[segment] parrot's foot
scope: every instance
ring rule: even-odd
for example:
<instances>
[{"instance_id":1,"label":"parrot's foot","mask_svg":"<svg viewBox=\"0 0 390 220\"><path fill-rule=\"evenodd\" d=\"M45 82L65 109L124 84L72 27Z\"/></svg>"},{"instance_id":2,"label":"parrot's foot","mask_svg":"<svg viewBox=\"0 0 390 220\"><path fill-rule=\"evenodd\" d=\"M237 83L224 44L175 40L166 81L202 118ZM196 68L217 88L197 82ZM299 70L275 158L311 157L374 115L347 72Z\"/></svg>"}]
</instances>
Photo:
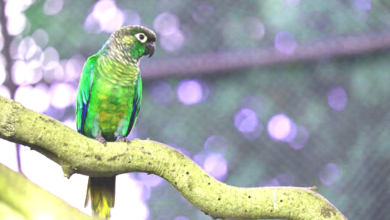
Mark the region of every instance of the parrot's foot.
<instances>
[{"instance_id":1,"label":"parrot's foot","mask_svg":"<svg viewBox=\"0 0 390 220\"><path fill-rule=\"evenodd\" d=\"M128 137L117 136L116 138L116 142L127 142L125 143L130 142L127 138Z\"/></svg>"},{"instance_id":2,"label":"parrot's foot","mask_svg":"<svg viewBox=\"0 0 390 220\"><path fill-rule=\"evenodd\" d=\"M101 134L102 133L98 133L98 134L95 139L99 141L100 142L105 145L106 144L106 140L104 138Z\"/></svg>"}]
</instances>

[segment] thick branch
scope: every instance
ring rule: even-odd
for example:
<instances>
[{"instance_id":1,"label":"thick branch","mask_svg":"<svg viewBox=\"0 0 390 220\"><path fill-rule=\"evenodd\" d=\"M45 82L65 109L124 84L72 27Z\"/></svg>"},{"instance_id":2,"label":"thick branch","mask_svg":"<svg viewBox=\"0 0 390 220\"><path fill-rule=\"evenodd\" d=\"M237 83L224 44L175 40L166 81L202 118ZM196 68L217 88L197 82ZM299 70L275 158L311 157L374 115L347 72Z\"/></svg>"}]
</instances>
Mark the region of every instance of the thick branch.
<instances>
[{"instance_id":1,"label":"thick branch","mask_svg":"<svg viewBox=\"0 0 390 220\"><path fill-rule=\"evenodd\" d=\"M60 220L64 219L92 220L97 218L89 217L48 192L37 186L31 182L25 177L22 174L14 172L0 163L0 219L53 219Z\"/></svg>"},{"instance_id":2,"label":"thick branch","mask_svg":"<svg viewBox=\"0 0 390 220\"><path fill-rule=\"evenodd\" d=\"M40 152L61 165L66 176L70 177L73 173L78 173L93 176L111 176L123 173L134 172L142 172L151 173L161 176L173 185L190 203L207 214L215 218L246 219L274 218L312 220L346 219L336 208L320 195L310 188L288 187L275 187L241 188L229 186L214 179L204 171L189 158L172 148L163 144L148 140L134 140L129 143L107 143L106 146L97 141L83 136L49 117L29 110L11 100L0 97L0 137L10 141L20 143Z\"/></svg>"}]
</instances>

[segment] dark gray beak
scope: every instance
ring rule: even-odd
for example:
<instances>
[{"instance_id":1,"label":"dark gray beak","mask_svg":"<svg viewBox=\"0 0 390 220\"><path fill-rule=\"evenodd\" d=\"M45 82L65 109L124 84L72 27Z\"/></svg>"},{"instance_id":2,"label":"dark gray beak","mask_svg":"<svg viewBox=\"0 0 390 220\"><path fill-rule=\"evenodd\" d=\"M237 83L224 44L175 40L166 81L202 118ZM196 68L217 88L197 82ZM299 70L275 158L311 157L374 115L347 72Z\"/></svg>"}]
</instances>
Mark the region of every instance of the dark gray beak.
<instances>
[{"instance_id":1,"label":"dark gray beak","mask_svg":"<svg viewBox=\"0 0 390 220\"><path fill-rule=\"evenodd\" d=\"M149 59L154 53L155 49L155 42L148 42L146 45L146 49L143 55L149 55Z\"/></svg>"}]
</instances>

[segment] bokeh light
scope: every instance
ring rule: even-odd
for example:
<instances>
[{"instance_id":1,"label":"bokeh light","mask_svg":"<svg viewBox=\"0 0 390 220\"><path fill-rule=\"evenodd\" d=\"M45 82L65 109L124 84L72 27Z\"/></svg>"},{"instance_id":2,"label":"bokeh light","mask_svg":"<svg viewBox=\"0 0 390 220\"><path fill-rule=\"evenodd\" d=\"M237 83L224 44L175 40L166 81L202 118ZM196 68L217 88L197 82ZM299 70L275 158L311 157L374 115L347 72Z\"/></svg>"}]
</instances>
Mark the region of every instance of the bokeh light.
<instances>
[{"instance_id":1,"label":"bokeh light","mask_svg":"<svg viewBox=\"0 0 390 220\"><path fill-rule=\"evenodd\" d=\"M158 33L162 35L168 36L173 34L179 30L179 26L180 24L179 20L177 16L173 14L168 12L164 12L156 17L154 20L153 24L154 30Z\"/></svg>"},{"instance_id":2,"label":"bokeh light","mask_svg":"<svg viewBox=\"0 0 390 220\"><path fill-rule=\"evenodd\" d=\"M12 67L11 72L12 75L11 75L13 83L17 85L21 85L21 84L25 83L26 74L27 75L31 74L30 73L25 62L21 61L16 61Z\"/></svg>"},{"instance_id":3,"label":"bokeh light","mask_svg":"<svg viewBox=\"0 0 390 220\"><path fill-rule=\"evenodd\" d=\"M161 47L167 51L173 52L174 51L178 51L182 46L184 42L184 36L180 30L178 30L169 35L162 35L161 38Z\"/></svg>"},{"instance_id":4,"label":"bokeh light","mask_svg":"<svg viewBox=\"0 0 390 220\"><path fill-rule=\"evenodd\" d=\"M41 66L39 61L37 60L32 60L27 63L27 68L29 69L30 73L26 78L26 83L30 84L34 84L39 82L42 79L43 75L43 70Z\"/></svg>"},{"instance_id":5,"label":"bokeh light","mask_svg":"<svg viewBox=\"0 0 390 220\"><path fill-rule=\"evenodd\" d=\"M34 104L33 110L39 112L43 113L44 112L49 108L50 102L50 97L48 92L48 88L44 83L40 83L36 85L35 86L32 92L33 96Z\"/></svg>"},{"instance_id":6,"label":"bokeh light","mask_svg":"<svg viewBox=\"0 0 390 220\"><path fill-rule=\"evenodd\" d=\"M22 38L19 36L15 36L12 40L10 46L10 52L9 50L11 58L16 59L14 60L19 59L23 59L23 57L19 54L18 49L19 51L19 45L23 38Z\"/></svg>"},{"instance_id":7,"label":"bokeh light","mask_svg":"<svg viewBox=\"0 0 390 220\"><path fill-rule=\"evenodd\" d=\"M68 119L62 122L62 123L70 128L75 131L77 130L76 126L76 122L74 117L73 119Z\"/></svg>"},{"instance_id":8,"label":"bokeh light","mask_svg":"<svg viewBox=\"0 0 390 220\"><path fill-rule=\"evenodd\" d=\"M4 39L2 35L0 35L0 51L2 51L4 46ZM0 31L1 29L1 24L0 26Z\"/></svg>"},{"instance_id":9,"label":"bokeh light","mask_svg":"<svg viewBox=\"0 0 390 220\"><path fill-rule=\"evenodd\" d=\"M208 173L213 177L221 181L226 177L227 171L227 161L223 155L219 154L209 154L206 158L203 165L204 170Z\"/></svg>"},{"instance_id":10,"label":"bokeh light","mask_svg":"<svg viewBox=\"0 0 390 220\"><path fill-rule=\"evenodd\" d=\"M354 4L359 10L364 11L369 11L371 8L371 0L354 0Z\"/></svg>"},{"instance_id":11,"label":"bokeh light","mask_svg":"<svg viewBox=\"0 0 390 220\"><path fill-rule=\"evenodd\" d=\"M46 70L44 72L43 76L44 80L48 83L51 83L61 81L63 80L65 74L64 71L63 65L57 65L54 69Z\"/></svg>"},{"instance_id":12,"label":"bokeh light","mask_svg":"<svg viewBox=\"0 0 390 220\"><path fill-rule=\"evenodd\" d=\"M255 40L260 40L264 37L265 31L265 27L263 23L259 18L255 17L249 17L245 19L246 34L251 38Z\"/></svg>"},{"instance_id":13,"label":"bokeh light","mask_svg":"<svg viewBox=\"0 0 390 220\"><path fill-rule=\"evenodd\" d=\"M7 27L8 33L11 35L17 35L21 33L26 26L27 20L23 12L31 3L31 1L7 1L7 3L5 6L5 13L8 18Z\"/></svg>"},{"instance_id":14,"label":"bokeh light","mask_svg":"<svg viewBox=\"0 0 390 220\"><path fill-rule=\"evenodd\" d=\"M294 149L297 150L301 149L305 147L307 143L309 138L309 134L307 130L303 127L298 125L297 127L296 125L296 132L293 139L289 142L289 146Z\"/></svg>"},{"instance_id":15,"label":"bokeh light","mask_svg":"<svg viewBox=\"0 0 390 220\"><path fill-rule=\"evenodd\" d=\"M150 97L153 103L153 104L161 106L166 106L170 104L174 101L175 97L175 94L173 90L169 84L167 82L163 81L157 81L150 86Z\"/></svg>"},{"instance_id":16,"label":"bokeh light","mask_svg":"<svg viewBox=\"0 0 390 220\"><path fill-rule=\"evenodd\" d=\"M0 64L0 84L1 86L4 82L6 78L6 73L4 65Z\"/></svg>"},{"instance_id":17,"label":"bokeh light","mask_svg":"<svg viewBox=\"0 0 390 220\"><path fill-rule=\"evenodd\" d=\"M99 20L95 19L95 18L93 14L94 13L90 13L86 18L84 21L84 22L83 26L86 31L90 33L97 34L101 32L102 31L99 22Z\"/></svg>"},{"instance_id":18,"label":"bokeh light","mask_svg":"<svg viewBox=\"0 0 390 220\"><path fill-rule=\"evenodd\" d=\"M8 18L7 29L10 35L17 35L21 33L25 27L26 25L26 18L24 14L20 13L18 13Z\"/></svg>"},{"instance_id":19,"label":"bokeh light","mask_svg":"<svg viewBox=\"0 0 390 220\"><path fill-rule=\"evenodd\" d=\"M243 100L241 102L241 107L244 109L249 109L256 113L256 115L261 115L264 109L264 103L262 99L256 95L251 94L246 96L245 96ZM260 137L263 131L263 127L262 123L258 119L258 123L254 130L250 131L252 132L247 132L243 133L244 137L249 140L253 141Z\"/></svg>"},{"instance_id":20,"label":"bokeh light","mask_svg":"<svg viewBox=\"0 0 390 220\"><path fill-rule=\"evenodd\" d=\"M347 93L346 92L343 88L339 87L335 87L330 90L328 94L328 103L332 109L333 109L337 111L341 111L345 109L348 101Z\"/></svg>"},{"instance_id":21,"label":"bokeh light","mask_svg":"<svg viewBox=\"0 0 390 220\"><path fill-rule=\"evenodd\" d=\"M48 87L44 84L40 83L42 84L38 84L34 87L27 85L29 86L22 86L18 87L15 93L15 101L19 102L27 108L28 108L34 111L43 113L44 112L49 108L50 102L50 97L48 93Z\"/></svg>"},{"instance_id":22,"label":"bokeh light","mask_svg":"<svg viewBox=\"0 0 390 220\"><path fill-rule=\"evenodd\" d=\"M236 113L234 117L234 124L235 126L240 132L245 133L250 133L255 131L258 126L259 123L258 120L256 113L251 109L245 108L243 108Z\"/></svg>"},{"instance_id":23,"label":"bokeh light","mask_svg":"<svg viewBox=\"0 0 390 220\"><path fill-rule=\"evenodd\" d=\"M29 38L33 41L31 41L33 44L29 46L28 45L28 50L26 52L24 56L24 59L27 61L31 60L33 57L40 58L42 52L41 48L40 48L36 45L34 40L31 38ZM40 60L36 59L33 61L39 63L39 65L41 64ZM35 54L40 53L37 55Z\"/></svg>"},{"instance_id":24,"label":"bokeh light","mask_svg":"<svg viewBox=\"0 0 390 220\"><path fill-rule=\"evenodd\" d=\"M33 47L33 50L29 49L25 57L26 61L29 62L34 62L39 63L40 66L38 67L42 68L42 64L44 59L44 55L42 50L40 46L37 45Z\"/></svg>"},{"instance_id":25,"label":"bokeh light","mask_svg":"<svg viewBox=\"0 0 390 220\"><path fill-rule=\"evenodd\" d=\"M26 58L27 62L20 60L15 61L11 71L12 77L13 82L17 85L30 84L34 84L38 82L42 79L43 74L43 70L41 65L41 61L37 59L30 59L36 54L41 52L40 48L36 47L35 44L29 45L32 47L21 46L28 42L23 40L20 45L19 49L20 53L18 54L24 54L23 57ZM32 38L28 38L30 43L34 43L33 42Z\"/></svg>"},{"instance_id":26,"label":"bokeh light","mask_svg":"<svg viewBox=\"0 0 390 220\"><path fill-rule=\"evenodd\" d=\"M281 141L289 141L294 139L295 135L294 133L295 133L294 129L295 125L294 124L289 117L284 114L277 114L272 117L269 121L267 127L268 132L271 137L276 140Z\"/></svg>"},{"instance_id":27,"label":"bokeh light","mask_svg":"<svg viewBox=\"0 0 390 220\"><path fill-rule=\"evenodd\" d=\"M193 161L200 166L203 166L204 163L208 155L208 154L203 151L199 153L194 155L192 158Z\"/></svg>"},{"instance_id":28,"label":"bokeh light","mask_svg":"<svg viewBox=\"0 0 390 220\"><path fill-rule=\"evenodd\" d=\"M125 19L123 26L134 25L140 25L141 23L141 18L138 12L134 10L128 9L127 9L123 11L123 12Z\"/></svg>"},{"instance_id":29,"label":"bokeh light","mask_svg":"<svg viewBox=\"0 0 390 220\"><path fill-rule=\"evenodd\" d=\"M62 119L62 118L65 114L65 108L57 108L51 105L50 105L48 109L44 112L45 114L46 115L55 119L58 120Z\"/></svg>"},{"instance_id":30,"label":"bokeh light","mask_svg":"<svg viewBox=\"0 0 390 220\"><path fill-rule=\"evenodd\" d=\"M254 141L260 137L264 129L262 123L259 121L258 125L254 131L246 133L243 133L243 136L248 140L253 142Z\"/></svg>"},{"instance_id":31,"label":"bokeh light","mask_svg":"<svg viewBox=\"0 0 390 220\"><path fill-rule=\"evenodd\" d=\"M146 184L140 180L137 179L134 175L130 174L129 173L129 177L138 181L135 182L140 186L138 187L142 188L141 200L144 202L146 202L150 199L152 192L152 191L151 187L147 184Z\"/></svg>"},{"instance_id":32,"label":"bokeh light","mask_svg":"<svg viewBox=\"0 0 390 220\"><path fill-rule=\"evenodd\" d=\"M111 219L116 220L124 219L129 217L129 214L131 214L131 219L138 220L144 220L148 219L149 213L149 209L143 198L144 189L146 189L142 183L138 181L133 178L129 178L129 174L124 174L116 176L116 189L115 208L111 211L111 215L112 215Z\"/></svg>"},{"instance_id":33,"label":"bokeh light","mask_svg":"<svg viewBox=\"0 0 390 220\"><path fill-rule=\"evenodd\" d=\"M42 48L45 48L48 42L49 38L49 37L46 31L42 29L37 29L32 35L32 37L37 45Z\"/></svg>"},{"instance_id":34,"label":"bokeh light","mask_svg":"<svg viewBox=\"0 0 390 220\"><path fill-rule=\"evenodd\" d=\"M4 66L2 67L5 68L6 62L6 60L3 54L0 53L0 66ZM0 27L1 29L1 25Z\"/></svg>"},{"instance_id":35,"label":"bokeh light","mask_svg":"<svg viewBox=\"0 0 390 220\"><path fill-rule=\"evenodd\" d=\"M49 70L53 69L59 65L59 55L56 49L52 47L49 47L45 49L43 53L44 53L44 59L42 65L43 65L45 70Z\"/></svg>"},{"instance_id":36,"label":"bokeh light","mask_svg":"<svg viewBox=\"0 0 390 220\"><path fill-rule=\"evenodd\" d=\"M86 59L82 56L78 54L75 54L67 60L63 60L62 67L66 70L63 74L63 78L60 78L59 75L62 70L58 70L59 72L58 74L56 69L57 82L58 81L71 81L71 82L76 80L79 78L84 66L84 64L86 61Z\"/></svg>"},{"instance_id":37,"label":"bokeh light","mask_svg":"<svg viewBox=\"0 0 390 220\"><path fill-rule=\"evenodd\" d=\"M0 139L0 146L2 146L0 157L1 164L2 164L15 171L18 171L17 160L15 159L16 157L16 153L15 144L11 142L9 142L3 139ZM1 94L1 85L0 87L0 96Z\"/></svg>"},{"instance_id":38,"label":"bokeh light","mask_svg":"<svg viewBox=\"0 0 390 220\"><path fill-rule=\"evenodd\" d=\"M10 93L9 89L5 86L4 85L0 85L0 96L10 99L11 94Z\"/></svg>"},{"instance_id":39,"label":"bokeh light","mask_svg":"<svg viewBox=\"0 0 390 220\"><path fill-rule=\"evenodd\" d=\"M294 182L294 178L291 174L285 173L283 173L276 176L277 177L272 178L267 182L264 184L260 183L260 186L294 186L295 180Z\"/></svg>"},{"instance_id":40,"label":"bokeh light","mask_svg":"<svg viewBox=\"0 0 390 220\"><path fill-rule=\"evenodd\" d=\"M191 220L187 217L183 216L178 216L173 219L174 220Z\"/></svg>"},{"instance_id":41,"label":"bokeh light","mask_svg":"<svg viewBox=\"0 0 390 220\"><path fill-rule=\"evenodd\" d=\"M294 7L298 5L299 5L299 4L301 0L281 0L284 5L288 7Z\"/></svg>"},{"instance_id":42,"label":"bokeh light","mask_svg":"<svg viewBox=\"0 0 390 220\"><path fill-rule=\"evenodd\" d=\"M194 21L195 21L202 24L202 23L206 23L211 17L214 13L214 8L207 2L200 2L193 10L191 14L192 17Z\"/></svg>"},{"instance_id":43,"label":"bokeh light","mask_svg":"<svg viewBox=\"0 0 390 220\"><path fill-rule=\"evenodd\" d=\"M215 153L224 154L226 151L228 146L228 142L227 141L223 136L217 135L213 135L209 137L208 137L204 145L205 151L211 153Z\"/></svg>"},{"instance_id":44,"label":"bokeh light","mask_svg":"<svg viewBox=\"0 0 390 220\"><path fill-rule=\"evenodd\" d=\"M160 40L162 48L167 51L171 51L170 52L179 50L182 46L184 41L184 36L180 30L179 31L180 22L177 16L173 14L168 12L165 12L159 15L154 19L153 26L157 33L161 34L162 35Z\"/></svg>"},{"instance_id":45,"label":"bokeh light","mask_svg":"<svg viewBox=\"0 0 390 220\"><path fill-rule=\"evenodd\" d=\"M177 91L179 101L186 105L191 105L199 103L202 99L203 92L201 84L196 80L184 80L179 83Z\"/></svg>"},{"instance_id":46,"label":"bokeh light","mask_svg":"<svg viewBox=\"0 0 390 220\"><path fill-rule=\"evenodd\" d=\"M321 179L322 184L329 186L333 184L338 180L340 171L339 172L339 168L336 164L332 163L329 163L325 165L320 172L319 177L320 181Z\"/></svg>"},{"instance_id":47,"label":"bokeh light","mask_svg":"<svg viewBox=\"0 0 390 220\"><path fill-rule=\"evenodd\" d=\"M65 108L75 102L75 94L76 92L74 88L70 85L66 83L53 83L50 88L51 100L51 104L55 107L60 109Z\"/></svg>"},{"instance_id":48,"label":"bokeh light","mask_svg":"<svg viewBox=\"0 0 390 220\"><path fill-rule=\"evenodd\" d=\"M155 187L163 183L164 179L160 177L153 174L142 173L138 173L137 177L141 180L143 184L145 184L150 187Z\"/></svg>"},{"instance_id":49,"label":"bokeh light","mask_svg":"<svg viewBox=\"0 0 390 220\"><path fill-rule=\"evenodd\" d=\"M297 44L294 36L288 32L284 31L278 32L275 38L275 46L278 51L287 54L292 54L295 50L297 46Z\"/></svg>"},{"instance_id":50,"label":"bokeh light","mask_svg":"<svg viewBox=\"0 0 390 220\"><path fill-rule=\"evenodd\" d=\"M115 1L111 0L99 0L95 5L92 12L86 18L84 22L84 27L88 32L93 33L99 33L103 31L111 34L113 32L117 29L122 26L125 20L125 17L122 11L116 6Z\"/></svg>"},{"instance_id":51,"label":"bokeh light","mask_svg":"<svg viewBox=\"0 0 390 220\"><path fill-rule=\"evenodd\" d=\"M18 46L18 52L21 58L25 60L27 60L33 56L37 49L37 47L33 38L29 37L25 37L27 38L22 39Z\"/></svg>"},{"instance_id":52,"label":"bokeh light","mask_svg":"<svg viewBox=\"0 0 390 220\"><path fill-rule=\"evenodd\" d=\"M63 0L46 0L44 4L43 9L44 13L48 15L54 15L58 13L62 10L63 4L64 3Z\"/></svg>"},{"instance_id":53,"label":"bokeh light","mask_svg":"<svg viewBox=\"0 0 390 220\"><path fill-rule=\"evenodd\" d=\"M7 1L7 4L5 6L5 15L9 17L21 12L26 9L26 5L25 5L24 1Z\"/></svg>"}]
</instances>

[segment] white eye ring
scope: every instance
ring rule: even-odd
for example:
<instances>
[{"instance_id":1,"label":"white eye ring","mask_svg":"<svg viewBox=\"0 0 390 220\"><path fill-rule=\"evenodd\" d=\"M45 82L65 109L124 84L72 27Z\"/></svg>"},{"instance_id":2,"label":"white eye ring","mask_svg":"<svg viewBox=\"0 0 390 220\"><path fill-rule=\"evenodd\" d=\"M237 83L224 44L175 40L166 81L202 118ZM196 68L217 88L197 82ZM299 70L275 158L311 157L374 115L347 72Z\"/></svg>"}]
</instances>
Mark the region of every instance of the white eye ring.
<instances>
[{"instance_id":1,"label":"white eye ring","mask_svg":"<svg viewBox=\"0 0 390 220\"><path fill-rule=\"evenodd\" d=\"M147 36L146 35L142 33L139 33L134 36L142 43L145 43L147 40Z\"/></svg>"}]
</instances>

